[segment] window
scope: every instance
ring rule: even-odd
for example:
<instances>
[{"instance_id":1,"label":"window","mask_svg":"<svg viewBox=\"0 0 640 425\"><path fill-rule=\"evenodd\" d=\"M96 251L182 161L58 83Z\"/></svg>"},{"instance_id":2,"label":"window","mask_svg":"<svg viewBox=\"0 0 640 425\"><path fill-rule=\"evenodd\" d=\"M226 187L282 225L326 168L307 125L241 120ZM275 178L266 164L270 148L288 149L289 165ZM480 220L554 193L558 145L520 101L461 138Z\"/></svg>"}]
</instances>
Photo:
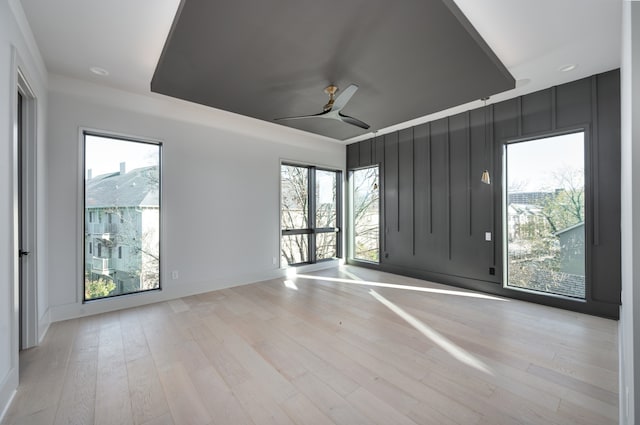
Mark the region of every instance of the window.
<instances>
[{"instance_id":1,"label":"window","mask_svg":"<svg viewBox=\"0 0 640 425\"><path fill-rule=\"evenodd\" d=\"M379 247L380 243L379 224L380 219L379 212L379 199L380 191L378 183L379 177L379 166L355 170L351 172L351 208L350 212L351 224L351 249L350 254L354 259L375 262L379 262Z\"/></svg>"},{"instance_id":2,"label":"window","mask_svg":"<svg viewBox=\"0 0 640 425\"><path fill-rule=\"evenodd\" d=\"M84 271L84 300L90 300L156 289L160 289L160 171L161 144L117 138L84 132L84 216L88 218L84 226L85 238L90 241L89 250L85 252ZM113 259L113 249L116 245L119 262ZM97 256L93 255L92 242L96 243ZM108 255L103 259L103 247L108 249ZM95 213L99 222L91 224ZM114 215L121 218L114 221Z\"/></svg>"},{"instance_id":3,"label":"window","mask_svg":"<svg viewBox=\"0 0 640 425\"><path fill-rule=\"evenodd\" d=\"M505 282L508 287L518 288L583 299L585 295L585 217L584 132L575 133L507 144L505 148L505 194L504 205L505 265Z\"/></svg>"},{"instance_id":4,"label":"window","mask_svg":"<svg viewBox=\"0 0 640 425\"><path fill-rule=\"evenodd\" d=\"M312 166L304 166L288 164L281 164L281 265L290 265L309 263L341 257L340 229L341 171L322 169Z\"/></svg>"}]
</instances>

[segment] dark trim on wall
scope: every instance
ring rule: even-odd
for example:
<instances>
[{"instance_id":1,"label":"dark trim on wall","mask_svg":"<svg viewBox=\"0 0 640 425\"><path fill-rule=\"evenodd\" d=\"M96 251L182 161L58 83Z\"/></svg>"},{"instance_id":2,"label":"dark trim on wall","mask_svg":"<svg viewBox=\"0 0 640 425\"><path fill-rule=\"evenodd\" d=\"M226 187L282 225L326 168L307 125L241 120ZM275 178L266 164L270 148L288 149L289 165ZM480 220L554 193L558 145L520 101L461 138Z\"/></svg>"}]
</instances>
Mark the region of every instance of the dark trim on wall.
<instances>
[{"instance_id":1,"label":"dark trim on wall","mask_svg":"<svg viewBox=\"0 0 640 425\"><path fill-rule=\"evenodd\" d=\"M599 150L599 137L592 137L592 142L590 146L590 160L592 179L592 189L593 205L594 207L592 215L593 219L593 244L597 246L599 243L599 189L599 161L593 160L596 154ZM591 78L591 104L592 122L591 135L598 134L598 111L597 98L595 94L597 91L597 79L594 77Z\"/></svg>"},{"instance_id":2,"label":"dark trim on wall","mask_svg":"<svg viewBox=\"0 0 640 425\"><path fill-rule=\"evenodd\" d=\"M620 85L619 69L608 72L500 102L380 137L384 159L374 158L381 165L382 195L381 237L384 242L379 264L365 266L504 296L616 319L620 302ZM503 146L510 142L583 130L585 134L586 286L586 299L582 301L503 288L502 167ZM347 146L348 167L363 167L372 155L361 155L361 146L373 146L374 142L368 140ZM480 173L485 167L491 172L492 184L488 186L480 183ZM396 196L392 212L384 208L386 196ZM397 168L389 175L383 164L395 153L392 165ZM401 148L401 143L408 143L407 136L412 138L410 152ZM388 178L396 178L391 191L387 190ZM491 242L484 241L484 233L491 231ZM350 264L364 265L348 258ZM413 175L410 182L402 175ZM389 219L393 225L393 231L388 227Z\"/></svg>"},{"instance_id":3,"label":"dark trim on wall","mask_svg":"<svg viewBox=\"0 0 640 425\"><path fill-rule=\"evenodd\" d=\"M448 230L447 235L448 235L447 240L448 260L452 260L451 244L452 246L451 235L452 226L451 209L451 148L450 133L451 135L450 126L450 119L451 118L447 117L446 122L446 156L445 160L446 168L446 181L447 203L447 228Z\"/></svg>"},{"instance_id":4,"label":"dark trim on wall","mask_svg":"<svg viewBox=\"0 0 640 425\"><path fill-rule=\"evenodd\" d=\"M415 234L416 236L415 225L416 221L415 220L416 215L415 208L416 191L412 189L412 230L413 228L412 235L412 255L414 256L416 255ZM413 127L412 130L411 148L412 154L412 184L415 189L415 127Z\"/></svg>"},{"instance_id":5,"label":"dark trim on wall","mask_svg":"<svg viewBox=\"0 0 640 425\"><path fill-rule=\"evenodd\" d=\"M471 158L472 152L471 145L470 112L467 112L465 116L466 123L467 155L467 200L468 222L468 228L469 236L473 236L473 222L472 218L473 214L472 197L471 186L472 166L472 162Z\"/></svg>"},{"instance_id":6,"label":"dark trim on wall","mask_svg":"<svg viewBox=\"0 0 640 425\"><path fill-rule=\"evenodd\" d=\"M429 234L433 234L433 205L432 186L433 176L432 172L433 168L432 155L431 130L431 124L429 122L427 132L428 156L428 177L427 185L429 204Z\"/></svg>"}]
</instances>

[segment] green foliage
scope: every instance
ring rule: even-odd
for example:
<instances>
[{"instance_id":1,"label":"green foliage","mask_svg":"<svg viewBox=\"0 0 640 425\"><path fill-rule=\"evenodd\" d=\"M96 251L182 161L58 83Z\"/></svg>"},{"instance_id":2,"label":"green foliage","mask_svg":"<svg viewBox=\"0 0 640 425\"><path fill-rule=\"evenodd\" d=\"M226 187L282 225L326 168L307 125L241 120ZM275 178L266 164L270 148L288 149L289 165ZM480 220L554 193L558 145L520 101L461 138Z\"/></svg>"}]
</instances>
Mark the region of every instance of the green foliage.
<instances>
[{"instance_id":1,"label":"green foliage","mask_svg":"<svg viewBox=\"0 0 640 425\"><path fill-rule=\"evenodd\" d=\"M85 280L85 299L89 300L91 299L100 298L108 296L115 290L116 286L114 282L101 277L96 280L91 280L88 276Z\"/></svg>"},{"instance_id":2,"label":"green foliage","mask_svg":"<svg viewBox=\"0 0 640 425\"><path fill-rule=\"evenodd\" d=\"M584 173L580 170L565 169L557 173L555 176L557 183L556 187L563 188L556 190L553 196L548 198L542 205L542 214L549 224L553 233L556 233L584 221L585 202L584 197Z\"/></svg>"},{"instance_id":3,"label":"green foliage","mask_svg":"<svg viewBox=\"0 0 640 425\"><path fill-rule=\"evenodd\" d=\"M529 211L533 213L517 227L517 236L508 242L517 247L517 252L510 253L509 266L509 281L511 285L523 287L530 287L530 283L539 280L535 276L541 270L548 270L547 280L556 273L561 272L561 253L560 240L557 234L568 228L584 222L585 206L584 197L584 176L582 170L563 169L554 174L554 184L555 190ZM558 293L556 289L551 291Z\"/></svg>"}]
</instances>

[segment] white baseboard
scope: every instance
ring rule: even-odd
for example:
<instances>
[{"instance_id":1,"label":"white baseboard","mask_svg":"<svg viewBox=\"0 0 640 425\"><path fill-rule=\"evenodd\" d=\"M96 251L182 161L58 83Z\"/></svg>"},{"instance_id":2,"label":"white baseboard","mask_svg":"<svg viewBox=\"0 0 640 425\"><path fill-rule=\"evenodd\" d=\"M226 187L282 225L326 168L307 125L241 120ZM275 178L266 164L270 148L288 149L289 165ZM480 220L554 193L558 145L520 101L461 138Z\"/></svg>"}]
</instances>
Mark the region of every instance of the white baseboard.
<instances>
[{"instance_id":1,"label":"white baseboard","mask_svg":"<svg viewBox=\"0 0 640 425\"><path fill-rule=\"evenodd\" d=\"M42 343L51 323L51 309L47 309L47 311L43 314L39 320L38 327L38 345Z\"/></svg>"},{"instance_id":2,"label":"white baseboard","mask_svg":"<svg viewBox=\"0 0 640 425\"><path fill-rule=\"evenodd\" d=\"M3 420L10 406L12 401L15 396L18 385L19 377L18 368L14 366L11 370L0 385L0 422Z\"/></svg>"},{"instance_id":3,"label":"white baseboard","mask_svg":"<svg viewBox=\"0 0 640 425\"><path fill-rule=\"evenodd\" d=\"M172 285L159 291L152 291L93 301L85 303L80 302L54 306L50 306L50 322L55 322L109 312L189 296L237 286L286 277L287 269L271 269L263 272L197 282L181 283L177 285ZM296 272L310 272L339 266L339 260L322 262L315 264L296 267Z\"/></svg>"}]
</instances>

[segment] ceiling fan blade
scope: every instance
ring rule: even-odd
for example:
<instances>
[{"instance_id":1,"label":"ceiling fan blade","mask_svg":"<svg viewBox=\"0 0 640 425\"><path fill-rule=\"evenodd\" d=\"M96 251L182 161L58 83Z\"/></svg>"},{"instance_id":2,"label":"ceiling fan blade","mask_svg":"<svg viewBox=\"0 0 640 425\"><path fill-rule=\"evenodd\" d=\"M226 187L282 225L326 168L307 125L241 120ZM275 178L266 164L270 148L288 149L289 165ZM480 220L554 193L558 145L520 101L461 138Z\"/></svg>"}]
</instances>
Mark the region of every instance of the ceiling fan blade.
<instances>
[{"instance_id":1,"label":"ceiling fan blade","mask_svg":"<svg viewBox=\"0 0 640 425\"><path fill-rule=\"evenodd\" d=\"M351 84L344 90L342 92L335 100L332 107L332 111L340 111L348 102L358 89L359 88L356 84Z\"/></svg>"},{"instance_id":2,"label":"ceiling fan blade","mask_svg":"<svg viewBox=\"0 0 640 425\"><path fill-rule=\"evenodd\" d=\"M324 111L316 114L299 116L286 117L274 118L275 121L286 120L293 120L310 118L319 117L326 114L331 111Z\"/></svg>"},{"instance_id":3,"label":"ceiling fan blade","mask_svg":"<svg viewBox=\"0 0 640 425\"><path fill-rule=\"evenodd\" d=\"M370 128L370 126L362 121L356 118L339 113L340 120L346 123L365 129L365 130Z\"/></svg>"}]
</instances>

